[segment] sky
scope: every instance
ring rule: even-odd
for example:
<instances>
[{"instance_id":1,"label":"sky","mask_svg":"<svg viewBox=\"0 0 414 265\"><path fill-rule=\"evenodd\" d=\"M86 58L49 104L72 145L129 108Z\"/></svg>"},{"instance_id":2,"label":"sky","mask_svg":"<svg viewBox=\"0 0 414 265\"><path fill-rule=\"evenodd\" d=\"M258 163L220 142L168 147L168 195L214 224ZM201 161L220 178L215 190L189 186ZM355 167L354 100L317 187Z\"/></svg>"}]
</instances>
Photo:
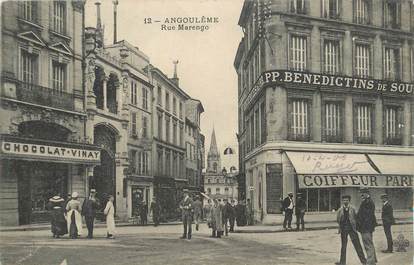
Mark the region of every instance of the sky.
<instances>
[{"instance_id":1,"label":"sky","mask_svg":"<svg viewBox=\"0 0 414 265\"><path fill-rule=\"evenodd\" d=\"M227 145L237 149L237 75L234 69L233 64L238 45L243 35L242 30L237 24L244 0L119 0L118 8L117 37L118 41L124 39L136 46L150 58L151 63L160 69L171 78L173 71L173 60L179 60L178 68L179 86L192 97L201 100L205 110L201 120L201 131L206 137L206 152L208 152L212 130L214 125L219 149L222 153ZM218 17L218 23L210 24L208 31L182 31L174 30L170 31L162 30L162 25L166 18L177 17L202 17ZM113 42L113 5L111 0L101 0L101 19L105 29L105 43L109 44ZM86 26L96 26L96 8L94 0L87 0L86 5ZM160 23L144 24L144 18L161 21Z\"/></svg>"}]
</instances>

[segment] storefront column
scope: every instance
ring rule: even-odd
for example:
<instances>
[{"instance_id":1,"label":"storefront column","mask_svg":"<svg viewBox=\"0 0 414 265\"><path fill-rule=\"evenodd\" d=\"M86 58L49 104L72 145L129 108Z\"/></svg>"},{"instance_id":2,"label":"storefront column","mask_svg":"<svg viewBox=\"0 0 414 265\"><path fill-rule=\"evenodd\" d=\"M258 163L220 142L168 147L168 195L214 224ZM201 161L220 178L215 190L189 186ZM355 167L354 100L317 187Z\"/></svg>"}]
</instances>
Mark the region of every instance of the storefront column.
<instances>
[{"instance_id":1,"label":"storefront column","mask_svg":"<svg viewBox=\"0 0 414 265\"><path fill-rule=\"evenodd\" d=\"M378 144L382 145L383 143L383 102L381 98L381 97L378 96L375 102L375 124L374 122L375 130L375 143Z\"/></svg>"},{"instance_id":2,"label":"storefront column","mask_svg":"<svg viewBox=\"0 0 414 265\"><path fill-rule=\"evenodd\" d=\"M411 137L412 137L410 132L412 124L411 123L412 119L413 119L412 107L409 99L404 102L404 112L403 125L404 127L402 128L403 144L405 146L410 146L412 140Z\"/></svg>"},{"instance_id":3,"label":"storefront column","mask_svg":"<svg viewBox=\"0 0 414 265\"><path fill-rule=\"evenodd\" d=\"M109 79L109 78L105 76L103 82L103 109L104 111L108 111L107 104L107 83Z\"/></svg>"},{"instance_id":4,"label":"storefront column","mask_svg":"<svg viewBox=\"0 0 414 265\"><path fill-rule=\"evenodd\" d=\"M315 91L313 94L312 113L312 122L311 126L312 130L312 137L313 141L317 142L321 142L321 127L322 129L321 122L321 95L319 91Z\"/></svg>"},{"instance_id":5,"label":"storefront column","mask_svg":"<svg viewBox=\"0 0 414 265\"><path fill-rule=\"evenodd\" d=\"M347 95L345 99L345 114L344 118L345 122L345 126L344 127L345 129L344 134L345 132L345 136L344 138L346 143L352 143L353 141L353 105L352 96L348 95Z\"/></svg>"}]
</instances>

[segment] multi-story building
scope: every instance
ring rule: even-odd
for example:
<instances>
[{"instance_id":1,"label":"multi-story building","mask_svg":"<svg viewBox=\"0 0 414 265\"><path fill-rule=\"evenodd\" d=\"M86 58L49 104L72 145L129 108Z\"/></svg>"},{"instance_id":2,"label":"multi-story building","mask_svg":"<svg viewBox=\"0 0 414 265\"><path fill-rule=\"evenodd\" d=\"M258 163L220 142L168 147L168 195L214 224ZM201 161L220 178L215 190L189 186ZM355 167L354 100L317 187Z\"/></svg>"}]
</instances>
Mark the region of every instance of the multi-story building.
<instances>
[{"instance_id":1,"label":"multi-story building","mask_svg":"<svg viewBox=\"0 0 414 265\"><path fill-rule=\"evenodd\" d=\"M207 158L207 165L206 172L203 173L204 186L204 190L207 196L212 199L219 199L238 200L237 171L233 169L235 169L235 165L229 165L229 169L223 168L221 166L221 157L217 145L215 133L215 130L213 129L209 150ZM204 200L206 203L207 198L204 196Z\"/></svg>"},{"instance_id":2,"label":"multi-story building","mask_svg":"<svg viewBox=\"0 0 414 265\"><path fill-rule=\"evenodd\" d=\"M84 7L82 1L8 1L2 3L1 50L2 61L1 84L1 108L0 113L1 155L0 190L1 197L0 210L0 224L5 225L23 225L48 220L46 205L49 199L57 194L63 197L76 190L82 199L86 194L88 182L87 177L95 165L100 164L100 148L89 144L90 139L86 132L86 124L85 97L83 84L84 80L82 72Z\"/></svg>"},{"instance_id":3,"label":"multi-story building","mask_svg":"<svg viewBox=\"0 0 414 265\"><path fill-rule=\"evenodd\" d=\"M302 0L273 0L269 2L245 1L238 24L244 29L245 35L239 45L234 64L238 78L240 169L245 173L246 197L252 200L256 218L264 217L264 222L280 219L280 201L290 192L302 192L306 200L308 212L315 212L307 217L328 220L334 217L333 211L339 208L341 195L350 194L354 204L359 205L358 187L368 186L375 203L380 206L380 194L388 193L397 217L408 215L412 205L412 191L414 148L414 102L413 98L414 84L414 37L414 9L412 1L370 0L355 0L351 1L329 0L312 1Z\"/></svg>"},{"instance_id":4,"label":"multi-story building","mask_svg":"<svg viewBox=\"0 0 414 265\"><path fill-rule=\"evenodd\" d=\"M203 144L202 143L200 128L200 119L201 115L204 111L202 104L199 100L193 99L189 99L185 101L186 120L185 118L185 136L184 136L186 151L186 176L188 183L188 187L190 191L198 192L203 191L202 174L203 165L202 164L202 157L203 153L202 148Z\"/></svg>"},{"instance_id":5,"label":"multi-story building","mask_svg":"<svg viewBox=\"0 0 414 265\"><path fill-rule=\"evenodd\" d=\"M144 200L149 205L151 201L153 190L151 166L152 156L152 86L145 70L149 64L149 58L137 48L124 40L115 42L109 45L103 43L104 38L100 14L100 4L97 2L97 28L86 28L85 36L86 40L86 78L85 89L87 93L87 112L88 116L87 131L94 143L102 148L101 165L95 167L89 176L89 188L95 188L100 200L105 201L110 193L115 196L116 215L122 221L136 215L139 204Z\"/></svg>"}]
</instances>

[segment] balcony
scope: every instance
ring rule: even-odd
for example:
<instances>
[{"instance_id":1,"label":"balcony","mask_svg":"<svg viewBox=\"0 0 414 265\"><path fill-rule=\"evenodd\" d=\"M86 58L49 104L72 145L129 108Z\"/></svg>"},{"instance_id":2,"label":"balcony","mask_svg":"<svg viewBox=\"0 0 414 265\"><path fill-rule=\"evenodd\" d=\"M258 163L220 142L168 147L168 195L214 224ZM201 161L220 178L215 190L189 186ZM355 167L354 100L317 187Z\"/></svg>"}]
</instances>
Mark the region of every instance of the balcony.
<instances>
[{"instance_id":1,"label":"balcony","mask_svg":"<svg viewBox=\"0 0 414 265\"><path fill-rule=\"evenodd\" d=\"M42 86L13 80L13 82L16 86L15 93L10 91L5 94L3 90L2 97L3 97L16 99L20 101L31 103L39 105L72 111L74 111L74 94L64 92L47 87Z\"/></svg>"}]
</instances>

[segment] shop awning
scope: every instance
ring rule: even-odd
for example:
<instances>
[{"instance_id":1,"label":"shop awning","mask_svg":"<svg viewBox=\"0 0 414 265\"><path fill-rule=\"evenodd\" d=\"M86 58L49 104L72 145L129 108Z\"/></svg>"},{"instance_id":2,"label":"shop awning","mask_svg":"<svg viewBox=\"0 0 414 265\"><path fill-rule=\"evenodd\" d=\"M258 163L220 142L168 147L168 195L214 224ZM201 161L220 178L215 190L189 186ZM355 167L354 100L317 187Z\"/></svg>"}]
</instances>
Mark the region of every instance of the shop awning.
<instances>
[{"instance_id":1,"label":"shop awning","mask_svg":"<svg viewBox=\"0 0 414 265\"><path fill-rule=\"evenodd\" d=\"M370 154L368 155L371 160L376 166L382 174L407 175L414 175L414 156L402 155L382 155Z\"/></svg>"}]
</instances>

